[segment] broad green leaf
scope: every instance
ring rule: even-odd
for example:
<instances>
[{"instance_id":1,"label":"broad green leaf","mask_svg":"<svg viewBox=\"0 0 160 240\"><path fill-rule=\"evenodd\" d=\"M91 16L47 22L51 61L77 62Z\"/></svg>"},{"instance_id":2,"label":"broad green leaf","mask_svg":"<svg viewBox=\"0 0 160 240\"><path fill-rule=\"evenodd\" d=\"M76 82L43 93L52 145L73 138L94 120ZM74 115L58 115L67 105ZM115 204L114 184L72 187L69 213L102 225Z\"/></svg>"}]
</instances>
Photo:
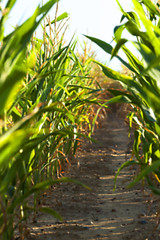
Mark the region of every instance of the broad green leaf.
<instances>
[{"instance_id":1,"label":"broad green leaf","mask_svg":"<svg viewBox=\"0 0 160 240\"><path fill-rule=\"evenodd\" d=\"M105 75L112 79L117 80L119 80L125 83L125 80L130 81L132 81L132 78L128 76L122 74L116 71L111 69L104 65L96 61L93 61L96 63L101 67Z\"/></svg>"},{"instance_id":2,"label":"broad green leaf","mask_svg":"<svg viewBox=\"0 0 160 240\"><path fill-rule=\"evenodd\" d=\"M160 137L160 125L157 124L157 122L155 122L155 128L156 132Z\"/></svg>"},{"instance_id":3,"label":"broad green leaf","mask_svg":"<svg viewBox=\"0 0 160 240\"><path fill-rule=\"evenodd\" d=\"M109 89L107 90L113 94L113 95L117 97L117 101L118 99L118 95L119 97L119 101L122 102L133 104L134 104L139 107L142 107L141 101L138 96L134 95L132 95L123 91L113 90L114 89ZM110 103L110 99L109 101L106 103ZM112 99L111 100L112 102Z\"/></svg>"},{"instance_id":4,"label":"broad green leaf","mask_svg":"<svg viewBox=\"0 0 160 240\"><path fill-rule=\"evenodd\" d=\"M95 43L100 47L107 53L111 55L113 50L113 47L109 44L99 39L95 38L85 35L83 36L85 36ZM125 66L129 69L129 70L134 71L134 70L131 65L130 65L124 60L119 56L117 54L115 57Z\"/></svg>"},{"instance_id":5,"label":"broad green leaf","mask_svg":"<svg viewBox=\"0 0 160 240\"><path fill-rule=\"evenodd\" d=\"M111 60L114 56L116 56L118 52L121 48L128 40L126 39L120 38L122 39L118 40L116 45L112 52Z\"/></svg>"},{"instance_id":6,"label":"broad green leaf","mask_svg":"<svg viewBox=\"0 0 160 240\"><path fill-rule=\"evenodd\" d=\"M147 95L147 101L153 110L154 113L155 111L154 115L158 115L156 116L160 117L160 106L159 101L160 103L159 97L153 92L155 91L150 91L149 89L145 88L144 90L146 91ZM160 118L159 119L160 121Z\"/></svg>"},{"instance_id":7,"label":"broad green leaf","mask_svg":"<svg viewBox=\"0 0 160 240\"><path fill-rule=\"evenodd\" d=\"M136 23L139 28L141 27L139 19L136 13L132 11L128 12L128 13L132 19L132 21Z\"/></svg>"},{"instance_id":8,"label":"broad green leaf","mask_svg":"<svg viewBox=\"0 0 160 240\"><path fill-rule=\"evenodd\" d=\"M95 43L105 51L106 53L111 54L112 52L113 47L109 44L99 39L85 35L83 35Z\"/></svg>"},{"instance_id":9,"label":"broad green leaf","mask_svg":"<svg viewBox=\"0 0 160 240\"><path fill-rule=\"evenodd\" d=\"M159 159L160 159L160 150L158 148L154 153L155 156Z\"/></svg>"},{"instance_id":10,"label":"broad green leaf","mask_svg":"<svg viewBox=\"0 0 160 240\"><path fill-rule=\"evenodd\" d=\"M114 29L114 34L116 42L117 41L121 39L121 37L122 33L125 28L125 27L124 23L123 25L116 26Z\"/></svg>"},{"instance_id":11,"label":"broad green leaf","mask_svg":"<svg viewBox=\"0 0 160 240\"><path fill-rule=\"evenodd\" d=\"M26 139L32 134L34 133L34 129L29 129L28 127L27 131L23 126L27 125L32 118L36 115L38 110L36 108L34 112L33 112L29 115L16 122L12 128L11 128L4 134L0 137L0 152L1 150L0 159L0 166L3 167L3 166L5 167L9 164L10 160L12 165L12 158L21 148ZM15 140L16 137L16 142Z\"/></svg>"},{"instance_id":12,"label":"broad green leaf","mask_svg":"<svg viewBox=\"0 0 160 240\"><path fill-rule=\"evenodd\" d=\"M4 25L6 21L8 18L10 12L16 2L16 0L8 0L6 5L5 8L3 15L1 16L0 23L0 43L4 37L4 33L5 27Z\"/></svg>"},{"instance_id":13,"label":"broad green leaf","mask_svg":"<svg viewBox=\"0 0 160 240\"><path fill-rule=\"evenodd\" d=\"M141 70L142 72L144 68L142 63L138 58L138 57L133 54L128 48L123 45L122 50L123 50L125 54L128 59L130 67L129 69L131 69L135 74L136 72L136 74L141 72Z\"/></svg>"},{"instance_id":14,"label":"broad green leaf","mask_svg":"<svg viewBox=\"0 0 160 240\"><path fill-rule=\"evenodd\" d=\"M134 44L138 47L137 48L143 57L144 69L141 74L143 74L143 75L147 73L150 77L154 79L154 82L155 88L159 89L159 94L160 92L160 61L160 57L156 57L154 53L146 45L138 43L139 44Z\"/></svg>"},{"instance_id":15,"label":"broad green leaf","mask_svg":"<svg viewBox=\"0 0 160 240\"><path fill-rule=\"evenodd\" d=\"M142 105L141 103L141 107L145 115L144 117L146 122L150 122L148 123L154 122L154 124L157 120L154 112L152 108L150 107L142 106ZM149 103L151 102L149 101L148 101Z\"/></svg>"},{"instance_id":16,"label":"broad green leaf","mask_svg":"<svg viewBox=\"0 0 160 240\"><path fill-rule=\"evenodd\" d=\"M21 148L23 142L26 138L28 134L29 133L24 130L18 130L9 135L5 137L0 137L0 153L1 151L0 158L0 168L5 169L11 161L12 164L12 158ZM15 140L16 138L16 142Z\"/></svg>"},{"instance_id":17,"label":"broad green leaf","mask_svg":"<svg viewBox=\"0 0 160 240\"><path fill-rule=\"evenodd\" d=\"M155 14L159 16L160 16L160 9L154 4L153 4L151 0L143 0L143 2L151 14Z\"/></svg>"},{"instance_id":18,"label":"broad green leaf","mask_svg":"<svg viewBox=\"0 0 160 240\"><path fill-rule=\"evenodd\" d=\"M69 17L69 14L66 12L63 13L59 16L56 18L56 20L51 21L51 24L55 24L54 23L62 20ZM45 25L48 26L49 26L49 24Z\"/></svg>"},{"instance_id":19,"label":"broad green leaf","mask_svg":"<svg viewBox=\"0 0 160 240\"><path fill-rule=\"evenodd\" d=\"M137 25L137 24L132 21L128 21L125 25L125 26L129 33L133 35L134 36L140 36L141 34L141 33L138 26Z\"/></svg>"},{"instance_id":20,"label":"broad green leaf","mask_svg":"<svg viewBox=\"0 0 160 240\"><path fill-rule=\"evenodd\" d=\"M148 19L147 18L145 13L140 3L136 0L132 0L134 4L136 12L138 13L143 24L145 26L147 35L149 39L150 44L153 46L156 56L159 56L160 54L160 39L158 38L153 30L153 26L152 22Z\"/></svg>"}]
</instances>

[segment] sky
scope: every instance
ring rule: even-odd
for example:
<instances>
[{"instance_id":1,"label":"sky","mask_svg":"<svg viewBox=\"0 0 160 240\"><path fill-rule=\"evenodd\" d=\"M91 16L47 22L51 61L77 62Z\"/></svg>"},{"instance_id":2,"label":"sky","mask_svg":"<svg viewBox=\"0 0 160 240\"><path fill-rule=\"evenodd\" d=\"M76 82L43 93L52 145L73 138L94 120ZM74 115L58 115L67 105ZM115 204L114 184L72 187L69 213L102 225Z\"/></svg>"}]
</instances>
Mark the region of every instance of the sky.
<instances>
[{"instance_id":1,"label":"sky","mask_svg":"<svg viewBox=\"0 0 160 240\"><path fill-rule=\"evenodd\" d=\"M76 31L76 35L82 42L87 39L82 35L85 34L94 37L98 38L108 43L111 43L113 35L113 30L115 26L120 24L120 19L122 15L117 4L116 0L80 0L82 1L74 0L60 0L59 5L58 15L64 12L70 13L69 28L67 31L66 37L69 42L73 35ZM37 5L46 2L46 0L18 0L14 8L8 21L8 31L12 29L12 26L18 25L22 22L33 13ZM120 65L117 61L113 59L111 63L109 62L110 56L105 53L99 47L92 43L92 50L96 51L97 59L100 61L115 69L120 69ZM125 11L130 11L133 9L131 0L119 0ZM55 7L49 12L49 14L52 21L55 15Z\"/></svg>"}]
</instances>

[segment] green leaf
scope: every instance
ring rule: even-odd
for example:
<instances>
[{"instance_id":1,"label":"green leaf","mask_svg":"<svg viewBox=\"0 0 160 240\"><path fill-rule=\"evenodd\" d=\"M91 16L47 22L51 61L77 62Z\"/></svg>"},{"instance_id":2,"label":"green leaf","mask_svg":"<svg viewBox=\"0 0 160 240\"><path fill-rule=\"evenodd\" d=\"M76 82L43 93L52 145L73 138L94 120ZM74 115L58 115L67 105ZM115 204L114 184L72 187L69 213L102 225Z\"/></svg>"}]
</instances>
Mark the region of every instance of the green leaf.
<instances>
[{"instance_id":1,"label":"green leaf","mask_svg":"<svg viewBox=\"0 0 160 240\"><path fill-rule=\"evenodd\" d=\"M125 25L125 26L129 33L133 35L134 36L140 36L141 34L141 32L138 27L137 24L136 24L132 21L128 21Z\"/></svg>"},{"instance_id":2,"label":"green leaf","mask_svg":"<svg viewBox=\"0 0 160 240\"><path fill-rule=\"evenodd\" d=\"M101 112L102 107L100 107L97 111L93 119L92 124L91 131L89 135L90 136L94 131L96 121L98 117L100 110Z\"/></svg>"},{"instance_id":3,"label":"green leaf","mask_svg":"<svg viewBox=\"0 0 160 240\"><path fill-rule=\"evenodd\" d=\"M4 12L0 20L0 43L4 37L4 33L5 27L4 25L6 21L8 18L9 14L11 10L14 6L16 2L16 0L8 0L6 5L5 8L5 14Z\"/></svg>"},{"instance_id":4,"label":"green leaf","mask_svg":"<svg viewBox=\"0 0 160 240\"><path fill-rule=\"evenodd\" d=\"M153 162L151 166L146 166L140 173L128 186L130 188L132 187L137 183L143 178L147 176L148 174L157 170L160 166L160 160L159 160L155 162Z\"/></svg>"},{"instance_id":5,"label":"green leaf","mask_svg":"<svg viewBox=\"0 0 160 240\"><path fill-rule=\"evenodd\" d=\"M154 186L150 185L149 186L149 187L152 191L154 194L159 195L160 195L160 189Z\"/></svg>"},{"instance_id":6,"label":"green leaf","mask_svg":"<svg viewBox=\"0 0 160 240\"><path fill-rule=\"evenodd\" d=\"M160 150L158 148L154 153L155 156L159 159L160 159Z\"/></svg>"},{"instance_id":7,"label":"green leaf","mask_svg":"<svg viewBox=\"0 0 160 240\"><path fill-rule=\"evenodd\" d=\"M122 170L127 167L132 165L139 164L139 163L133 160L129 161L128 161L121 165L121 166L118 170L115 176L114 183L114 192L116 188L117 177L119 176L121 170Z\"/></svg>"},{"instance_id":8,"label":"green leaf","mask_svg":"<svg viewBox=\"0 0 160 240\"><path fill-rule=\"evenodd\" d=\"M95 43L105 51L106 53L111 54L112 52L113 47L109 44L99 39L86 35L83 35L86 37L91 40L91 41Z\"/></svg>"},{"instance_id":9,"label":"green leaf","mask_svg":"<svg viewBox=\"0 0 160 240\"><path fill-rule=\"evenodd\" d=\"M116 41L120 40L121 38L122 33L125 28L125 27L124 23L123 25L116 26L114 29L114 34Z\"/></svg>"},{"instance_id":10,"label":"green leaf","mask_svg":"<svg viewBox=\"0 0 160 240\"><path fill-rule=\"evenodd\" d=\"M157 122L155 122L155 128L156 132L160 137L160 125L157 124Z\"/></svg>"},{"instance_id":11,"label":"green leaf","mask_svg":"<svg viewBox=\"0 0 160 240\"><path fill-rule=\"evenodd\" d=\"M123 14L121 21L124 19L125 16L128 20L131 19L130 15L126 12L124 10L118 0L116 0L117 3L120 9L120 10Z\"/></svg>"},{"instance_id":12,"label":"green leaf","mask_svg":"<svg viewBox=\"0 0 160 240\"><path fill-rule=\"evenodd\" d=\"M119 50L128 40L127 39L123 39L123 38L119 40L118 41L113 51L112 52L111 60L114 56L116 56Z\"/></svg>"},{"instance_id":13,"label":"green leaf","mask_svg":"<svg viewBox=\"0 0 160 240\"><path fill-rule=\"evenodd\" d=\"M137 12L142 22L146 29L146 31L149 41L153 48L156 55L157 56L159 56L160 54L160 39L158 38L153 30L154 28L155 30L155 28L152 23L149 19L147 19L146 15L140 3L136 0L132 0L134 4L136 12Z\"/></svg>"},{"instance_id":14,"label":"green leaf","mask_svg":"<svg viewBox=\"0 0 160 240\"><path fill-rule=\"evenodd\" d=\"M118 72L109 68L106 66L96 61L93 61L96 63L101 67L105 75L112 79L117 80L119 80L125 83L125 79L126 80L132 81L132 78L128 76L121 74Z\"/></svg>"},{"instance_id":15,"label":"green leaf","mask_svg":"<svg viewBox=\"0 0 160 240\"><path fill-rule=\"evenodd\" d=\"M155 88L159 87L159 93L160 91L160 56L158 57L157 58L153 51L147 46L143 44L138 43L136 44L135 44L137 48L141 54L143 58L144 67L145 67L141 74L144 75L147 73L150 77L154 79L154 82Z\"/></svg>"},{"instance_id":16,"label":"green leaf","mask_svg":"<svg viewBox=\"0 0 160 240\"><path fill-rule=\"evenodd\" d=\"M113 47L109 44L99 39L85 35L83 35L95 43L100 47L107 53L111 55L113 50ZM134 71L132 67L125 61L120 57L116 55L115 57L125 66L132 71Z\"/></svg>"},{"instance_id":17,"label":"green leaf","mask_svg":"<svg viewBox=\"0 0 160 240\"><path fill-rule=\"evenodd\" d=\"M138 27L140 28L141 25L140 24L139 18L135 12L131 11L127 13L130 15L130 16L133 22L135 22Z\"/></svg>"},{"instance_id":18,"label":"green leaf","mask_svg":"<svg viewBox=\"0 0 160 240\"><path fill-rule=\"evenodd\" d=\"M151 0L143 0L143 2L151 14L157 14L155 15L160 16L160 8L159 10L158 6L154 5L156 4L153 4Z\"/></svg>"},{"instance_id":19,"label":"green leaf","mask_svg":"<svg viewBox=\"0 0 160 240\"><path fill-rule=\"evenodd\" d=\"M21 119L22 115L16 108L17 107L13 107L11 115L12 115L14 122L16 122L16 121Z\"/></svg>"},{"instance_id":20,"label":"green leaf","mask_svg":"<svg viewBox=\"0 0 160 240\"><path fill-rule=\"evenodd\" d=\"M160 106L159 101L160 103L159 97L157 96L158 95L153 92L155 91L150 91L150 89L144 88L144 89L147 94L147 101L153 112L153 115L158 115L156 116L160 117Z\"/></svg>"},{"instance_id":21,"label":"green leaf","mask_svg":"<svg viewBox=\"0 0 160 240\"><path fill-rule=\"evenodd\" d=\"M69 17L69 14L66 12L63 13L59 16L56 18L56 20L51 21L51 25L52 24L54 23L62 20ZM49 24L45 25L48 26L49 26Z\"/></svg>"},{"instance_id":22,"label":"green leaf","mask_svg":"<svg viewBox=\"0 0 160 240\"><path fill-rule=\"evenodd\" d=\"M130 67L129 69L131 69L135 74L136 72L136 74L141 72L141 70L142 72L144 68L142 62L128 49L123 45L122 49L126 55L126 56L128 59Z\"/></svg>"},{"instance_id":23,"label":"green leaf","mask_svg":"<svg viewBox=\"0 0 160 240\"><path fill-rule=\"evenodd\" d=\"M21 149L24 142L27 137L28 136L32 134L33 134L34 131L35 130L27 128L29 129L22 128L36 115L37 111L38 110L36 110L31 113L31 114L26 116L19 121L16 122L13 127L9 129L9 130L0 137L0 152L1 150L0 159L0 168L5 167L9 164L10 161L12 161L12 157ZM16 138L16 142L15 140Z\"/></svg>"},{"instance_id":24,"label":"green leaf","mask_svg":"<svg viewBox=\"0 0 160 240\"><path fill-rule=\"evenodd\" d=\"M125 96L121 95L114 97L107 101L107 104L120 103L131 103L130 99Z\"/></svg>"},{"instance_id":25,"label":"green leaf","mask_svg":"<svg viewBox=\"0 0 160 240\"><path fill-rule=\"evenodd\" d=\"M50 0L48 1L47 2L47 3L43 5L43 6L38 8L39 14L39 15L43 14L39 21L40 22L49 11L53 6L55 4L60 1L58 0Z\"/></svg>"},{"instance_id":26,"label":"green leaf","mask_svg":"<svg viewBox=\"0 0 160 240\"><path fill-rule=\"evenodd\" d=\"M44 190L51 186L51 185L60 183L65 182L73 183L79 185L84 188L91 191L91 188L79 181L74 179L66 178L68 177L64 177L59 179L53 180L47 180L39 183L35 185L30 189L27 190L23 195L18 197L17 195L16 197L13 204L9 207L8 211L12 212L12 211L18 204L22 204L24 200L30 196L34 193L41 191L39 190Z\"/></svg>"},{"instance_id":27,"label":"green leaf","mask_svg":"<svg viewBox=\"0 0 160 240\"><path fill-rule=\"evenodd\" d=\"M34 31L40 22L50 9L57 1L51 0L42 7L37 9L31 17L25 21L22 25L18 27L10 34L4 39L2 47L0 50L1 59L0 60L0 70L1 68L0 77L0 102L2 103L0 107L0 115L3 117L5 107L7 111L10 108L16 96L16 92L17 92L19 87L19 83L25 75L27 71L27 67L23 63L22 59L25 59L25 53L27 45ZM36 20L39 15L41 15L39 20L37 22Z\"/></svg>"},{"instance_id":28,"label":"green leaf","mask_svg":"<svg viewBox=\"0 0 160 240\"><path fill-rule=\"evenodd\" d=\"M51 208L46 207L42 207L38 209L40 212L46 213L50 215L51 215L57 219L60 219L58 220L63 221L63 217L62 219L61 215Z\"/></svg>"}]
</instances>

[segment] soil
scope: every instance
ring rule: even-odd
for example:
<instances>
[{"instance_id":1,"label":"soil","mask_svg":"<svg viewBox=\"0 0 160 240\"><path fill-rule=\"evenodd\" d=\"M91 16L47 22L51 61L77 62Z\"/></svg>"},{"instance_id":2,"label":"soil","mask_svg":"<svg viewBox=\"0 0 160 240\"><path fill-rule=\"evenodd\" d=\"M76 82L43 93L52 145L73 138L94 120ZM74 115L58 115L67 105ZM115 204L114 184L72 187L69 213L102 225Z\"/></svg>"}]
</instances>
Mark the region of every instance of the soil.
<instances>
[{"instance_id":1,"label":"soil","mask_svg":"<svg viewBox=\"0 0 160 240\"><path fill-rule=\"evenodd\" d=\"M63 216L63 222L58 221L49 215L43 214L38 214L37 222L28 224L30 234L27 234L27 239L44 240L133 240L153 240L160 239L159 228L159 221L157 215L159 200L151 195L151 193L140 184L129 190L127 186L134 176L138 169L131 167L124 169L120 174L117 181L117 187L115 192L113 192L114 180L115 173L122 163L126 162L125 155L128 150L128 127L123 120L116 113L112 112L107 114L100 127L96 129L93 137L98 141L96 143L86 142L83 144L82 149L78 151L74 162L65 176L78 180L89 186L92 190L90 191L78 185L67 183L63 183L57 186L42 198L44 206L51 207ZM129 160L129 153L127 157Z\"/></svg>"}]
</instances>

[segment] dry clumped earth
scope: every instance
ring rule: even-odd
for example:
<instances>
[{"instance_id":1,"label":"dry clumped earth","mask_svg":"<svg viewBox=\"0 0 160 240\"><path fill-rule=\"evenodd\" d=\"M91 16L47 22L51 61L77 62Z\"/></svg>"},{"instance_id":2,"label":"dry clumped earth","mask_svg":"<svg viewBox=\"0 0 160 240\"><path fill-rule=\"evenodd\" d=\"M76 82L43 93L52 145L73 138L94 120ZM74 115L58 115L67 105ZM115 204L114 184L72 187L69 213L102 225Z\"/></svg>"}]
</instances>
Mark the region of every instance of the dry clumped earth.
<instances>
[{"instance_id":1,"label":"dry clumped earth","mask_svg":"<svg viewBox=\"0 0 160 240\"><path fill-rule=\"evenodd\" d=\"M160 239L158 227L158 219L157 215L159 200L151 195L149 191L143 188L140 184L129 190L127 189L127 185L134 176L134 172L139 169L128 168L123 170L118 178L117 189L113 193L114 177L118 168L125 160L125 154L127 149L128 137L128 127L123 120L114 112L109 112L103 121L100 128L96 129L94 136L98 143L85 142L78 152L74 162L66 175L71 178L79 180L92 188L92 192L85 189L80 186L69 183L63 183L44 195L43 200L43 205L52 208L61 214L63 218L63 222L58 221L52 217L44 214L39 214L36 223L31 222L27 224L29 232L26 235L26 239L45 240L133 240L156 240Z\"/></svg>"}]
</instances>

